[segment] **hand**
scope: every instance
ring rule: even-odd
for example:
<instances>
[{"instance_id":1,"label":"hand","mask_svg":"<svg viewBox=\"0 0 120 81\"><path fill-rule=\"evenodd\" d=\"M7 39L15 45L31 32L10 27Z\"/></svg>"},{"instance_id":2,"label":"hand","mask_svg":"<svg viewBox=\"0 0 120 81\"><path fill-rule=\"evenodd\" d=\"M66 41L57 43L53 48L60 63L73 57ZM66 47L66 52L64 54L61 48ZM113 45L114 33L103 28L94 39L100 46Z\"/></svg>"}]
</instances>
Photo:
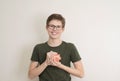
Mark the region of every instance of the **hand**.
<instances>
[{"instance_id":1,"label":"hand","mask_svg":"<svg viewBox=\"0 0 120 81\"><path fill-rule=\"evenodd\" d=\"M47 53L45 62L47 65L51 65L52 64L51 60L51 56L52 52L51 54L52 51L48 52Z\"/></svg>"},{"instance_id":2,"label":"hand","mask_svg":"<svg viewBox=\"0 0 120 81\"><path fill-rule=\"evenodd\" d=\"M61 59L60 54L57 54L52 57L54 62L59 62Z\"/></svg>"},{"instance_id":3,"label":"hand","mask_svg":"<svg viewBox=\"0 0 120 81\"><path fill-rule=\"evenodd\" d=\"M60 54L59 54L56 52L51 51L49 52L48 52L46 57L46 61L45 61L47 65L57 66L61 64L60 60L61 60Z\"/></svg>"},{"instance_id":4,"label":"hand","mask_svg":"<svg viewBox=\"0 0 120 81\"><path fill-rule=\"evenodd\" d=\"M52 52L51 56L50 60L51 58L51 62L52 64L50 65L54 66L58 66L62 63L60 61L61 59L60 54L56 53L57 52Z\"/></svg>"}]
</instances>

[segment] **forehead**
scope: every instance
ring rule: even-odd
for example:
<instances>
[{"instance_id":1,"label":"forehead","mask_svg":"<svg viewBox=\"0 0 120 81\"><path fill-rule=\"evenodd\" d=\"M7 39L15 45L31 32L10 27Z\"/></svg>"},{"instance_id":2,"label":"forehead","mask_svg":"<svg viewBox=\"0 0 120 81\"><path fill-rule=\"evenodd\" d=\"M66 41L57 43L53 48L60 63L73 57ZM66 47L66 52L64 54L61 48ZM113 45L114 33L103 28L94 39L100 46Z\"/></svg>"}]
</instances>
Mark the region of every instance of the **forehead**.
<instances>
[{"instance_id":1,"label":"forehead","mask_svg":"<svg viewBox=\"0 0 120 81\"><path fill-rule=\"evenodd\" d=\"M59 20L52 20L47 24L58 25L62 25L62 22Z\"/></svg>"}]
</instances>

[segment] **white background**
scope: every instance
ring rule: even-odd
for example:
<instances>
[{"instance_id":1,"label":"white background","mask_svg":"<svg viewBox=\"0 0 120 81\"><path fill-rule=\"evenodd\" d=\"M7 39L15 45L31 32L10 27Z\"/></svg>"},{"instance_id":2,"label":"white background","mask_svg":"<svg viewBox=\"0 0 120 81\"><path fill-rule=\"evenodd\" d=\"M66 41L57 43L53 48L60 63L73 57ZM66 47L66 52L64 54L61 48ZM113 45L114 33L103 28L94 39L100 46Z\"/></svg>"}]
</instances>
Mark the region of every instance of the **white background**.
<instances>
[{"instance_id":1,"label":"white background","mask_svg":"<svg viewBox=\"0 0 120 81\"><path fill-rule=\"evenodd\" d=\"M32 55L33 47L37 44L46 41L48 37L45 28L46 19L50 14L55 13L59 13L63 15L66 19L66 27L64 32L62 36L63 40L74 43L79 51L82 58L83 63L85 72L85 77L82 79L72 76L72 81L120 81L120 0L0 0L0 81L30 81L28 78L27 74L30 61L31 53ZM37 81L38 81L38 78L37 78L31 81Z\"/></svg>"}]
</instances>

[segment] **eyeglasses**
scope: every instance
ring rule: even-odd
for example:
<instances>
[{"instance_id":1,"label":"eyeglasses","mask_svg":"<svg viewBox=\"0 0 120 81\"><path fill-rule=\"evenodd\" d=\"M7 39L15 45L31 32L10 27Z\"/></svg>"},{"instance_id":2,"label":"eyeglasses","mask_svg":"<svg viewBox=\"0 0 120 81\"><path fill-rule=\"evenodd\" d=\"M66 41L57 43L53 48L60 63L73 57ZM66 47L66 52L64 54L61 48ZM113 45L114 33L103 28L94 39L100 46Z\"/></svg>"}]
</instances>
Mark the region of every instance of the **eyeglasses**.
<instances>
[{"instance_id":1,"label":"eyeglasses","mask_svg":"<svg viewBox=\"0 0 120 81\"><path fill-rule=\"evenodd\" d=\"M61 30L62 28L62 26L58 25L57 26L53 25L48 25L48 28L51 29L55 29L56 27L57 30Z\"/></svg>"}]
</instances>

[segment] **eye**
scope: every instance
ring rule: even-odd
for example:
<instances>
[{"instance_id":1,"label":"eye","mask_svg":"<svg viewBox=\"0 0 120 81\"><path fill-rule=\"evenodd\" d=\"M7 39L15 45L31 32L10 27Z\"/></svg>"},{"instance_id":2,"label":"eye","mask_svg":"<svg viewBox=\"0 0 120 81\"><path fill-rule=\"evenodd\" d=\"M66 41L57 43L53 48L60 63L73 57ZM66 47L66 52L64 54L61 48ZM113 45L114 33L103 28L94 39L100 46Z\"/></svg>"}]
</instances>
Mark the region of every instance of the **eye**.
<instances>
[{"instance_id":1,"label":"eye","mask_svg":"<svg viewBox=\"0 0 120 81\"><path fill-rule=\"evenodd\" d=\"M55 28L57 26L53 25L49 25L50 27Z\"/></svg>"},{"instance_id":2,"label":"eye","mask_svg":"<svg viewBox=\"0 0 120 81\"><path fill-rule=\"evenodd\" d=\"M51 28L54 28L56 26L52 25L47 25Z\"/></svg>"},{"instance_id":3,"label":"eye","mask_svg":"<svg viewBox=\"0 0 120 81\"><path fill-rule=\"evenodd\" d=\"M57 26L57 28L61 28L61 26Z\"/></svg>"},{"instance_id":4,"label":"eye","mask_svg":"<svg viewBox=\"0 0 120 81\"><path fill-rule=\"evenodd\" d=\"M51 25L51 27L56 27L53 25Z\"/></svg>"}]
</instances>

